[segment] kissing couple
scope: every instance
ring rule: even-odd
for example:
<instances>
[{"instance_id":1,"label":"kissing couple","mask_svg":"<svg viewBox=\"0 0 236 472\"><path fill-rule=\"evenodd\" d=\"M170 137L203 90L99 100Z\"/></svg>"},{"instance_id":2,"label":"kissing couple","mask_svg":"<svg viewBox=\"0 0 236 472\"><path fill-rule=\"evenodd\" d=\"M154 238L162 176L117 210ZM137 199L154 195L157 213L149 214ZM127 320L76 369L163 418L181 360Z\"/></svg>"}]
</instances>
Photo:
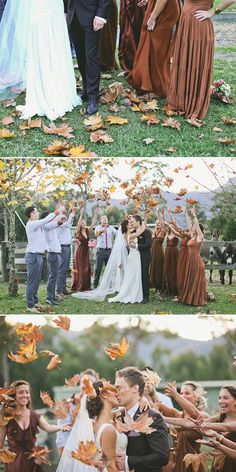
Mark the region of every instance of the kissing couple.
<instances>
[{"instance_id":1,"label":"kissing couple","mask_svg":"<svg viewBox=\"0 0 236 472\"><path fill-rule=\"evenodd\" d=\"M86 394L82 397L80 410L66 444L56 472L96 472L100 470L108 472L128 471L143 472L161 472L163 466L168 463L169 455L168 433L166 425L161 415L148 407L147 411L149 416L153 419L151 426L153 431L149 434L132 431L125 433L117 432L113 410L121 406L125 408L126 413L135 420L142 414L139 403L143 395L145 384L145 379L142 373L135 367L127 367L117 372L116 376L115 389L103 389L103 381L97 381L92 385L97 395L90 399ZM102 453L102 458L106 460L106 465L100 460L93 466L89 466L73 458L71 452L77 449L81 441L93 441ZM116 421L122 419L122 415Z\"/></svg>"},{"instance_id":2,"label":"kissing couple","mask_svg":"<svg viewBox=\"0 0 236 472\"><path fill-rule=\"evenodd\" d=\"M107 300L111 303L113 302L128 303L148 303L149 299L149 269L151 258L152 235L139 214L130 216L122 221L119 226L116 236L115 242L100 282L97 288L91 291L77 292L71 295L76 298L99 301L103 301L108 294L119 292L116 296Z\"/></svg>"}]
</instances>

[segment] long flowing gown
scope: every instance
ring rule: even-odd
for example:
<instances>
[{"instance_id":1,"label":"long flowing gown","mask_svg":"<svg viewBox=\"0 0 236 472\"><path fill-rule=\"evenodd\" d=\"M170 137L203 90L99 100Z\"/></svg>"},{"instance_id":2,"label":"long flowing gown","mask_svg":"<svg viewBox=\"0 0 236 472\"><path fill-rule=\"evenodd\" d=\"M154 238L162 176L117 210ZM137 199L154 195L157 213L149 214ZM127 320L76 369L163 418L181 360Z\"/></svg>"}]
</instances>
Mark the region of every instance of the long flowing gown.
<instances>
[{"instance_id":1,"label":"long flowing gown","mask_svg":"<svg viewBox=\"0 0 236 472\"><path fill-rule=\"evenodd\" d=\"M220 471L214 466L214 462L211 471L212 472L235 472L236 468L236 459L233 459L225 455L225 460L223 465ZM236 442L236 432L230 432L226 434L225 433L225 437L230 440L234 442Z\"/></svg>"},{"instance_id":2,"label":"long flowing gown","mask_svg":"<svg viewBox=\"0 0 236 472\"><path fill-rule=\"evenodd\" d=\"M150 285L152 288L156 288L158 290L162 290L163 275L164 255L164 251L162 246L164 239L159 237L155 235L152 242L151 254L150 275Z\"/></svg>"},{"instance_id":3,"label":"long flowing gown","mask_svg":"<svg viewBox=\"0 0 236 472\"><path fill-rule=\"evenodd\" d=\"M210 99L210 90L212 81L214 52L214 36L213 25L211 19L200 21L194 16L197 10L209 10L213 4L212 0L185 0L180 19L176 36L171 75L170 87L168 92L167 101L168 107L183 113L188 119L203 119L205 116L209 107Z\"/></svg>"},{"instance_id":4,"label":"long flowing gown","mask_svg":"<svg viewBox=\"0 0 236 472\"><path fill-rule=\"evenodd\" d=\"M86 238L80 230L79 234L77 235L77 239L80 244L78 244L75 250L73 265L72 274L72 291L83 291L90 290L91 286L91 268L89 258L89 245L88 247L89 239L89 232L86 228Z\"/></svg>"},{"instance_id":5,"label":"long flowing gown","mask_svg":"<svg viewBox=\"0 0 236 472\"><path fill-rule=\"evenodd\" d=\"M180 297L182 292L184 280L185 279L186 267L188 259L188 249L187 244L190 238L190 236L186 236L183 240L182 238L181 246L179 254L177 269L177 286L179 297Z\"/></svg>"},{"instance_id":6,"label":"long flowing gown","mask_svg":"<svg viewBox=\"0 0 236 472\"><path fill-rule=\"evenodd\" d=\"M43 472L42 466L35 464L34 459L29 459L28 453L29 455L34 448L36 443L36 435L38 432L38 426L40 415L32 411L30 413L30 422L29 426L25 431L21 428L15 419L10 420L6 427L8 444L9 450L17 454L16 458L13 462L9 464L5 464L4 472Z\"/></svg>"},{"instance_id":7,"label":"long flowing gown","mask_svg":"<svg viewBox=\"0 0 236 472\"><path fill-rule=\"evenodd\" d=\"M207 297L206 282L204 262L203 261L200 252L202 243L198 242L194 239L190 239L187 244L188 250L188 260L187 260L185 276L182 287L182 291L180 295L180 301L187 304L197 306L204 306L207 302Z\"/></svg>"},{"instance_id":8,"label":"long flowing gown","mask_svg":"<svg viewBox=\"0 0 236 472\"><path fill-rule=\"evenodd\" d=\"M177 236L172 238L167 238L167 246L165 252L163 272L163 280L162 291L168 295L178 295L177 282L177 268L179 253L178 244L178 240Z\"/></svg>"},{"instance_id":9,"label":"long flowing gown","mask_svg":"<svg viewBox=\"0 0 236 472\"><path fill-rule=\"evenodd\" d=\"M41 116L46 115L50 120L54 120L62 116L81 103L80 99L77 95L76 90L76 84L67 26L64 13L64 7L63 0L32 0L32 9L31 13L28 50L28 60L26 80L26 99L25 106L19 108L22 113L22 118L27 119L35 115Z\"/></svg>"},{"instance_id":10,"label":"long flowing gown","mask_svg":"<svg viewBox=\"0 0 236 472\"><path fill-rule=\"evenodd\" d=\"M126 72L130 72L132 70L135 56L139 41L140 38L141 28L145 12L145 7L139 7L137 0L120 0L120 26L119 49L119 60L121 68Z\"/></svg>"},{"instance_id":11,"label":"long flowing gown","mask_svg":"<svg viewBox=\"0 0 236 472\"><path fill-rule=\"evenodd\" d=\"M179 0L168 0L163 10L157 19L155 27L153 31L147 31L147 22L156 4L156 0L149 0L142 26L140 39L134 61L133 69L126 79L137 91L152 92L161 97L166 97L169 85L170 77L170 66L172 46L172 41L173 29L177 22L180 14L180 9Z\"/></svg>"},{"instance_id":12,"label":"long flowing gown","mask_svg":"<svg viewBox=\"0 0 236 472\"><path fill-rule=\"evenodd\" d=\"M110 3L108 18L107 22L102 29L100 35L100 59L101 69L105 71L112 71L118 68L115 56L116 48L117 33L118 19L118 9L116 0L112 0Z\"/></svg>"}]
</instances>

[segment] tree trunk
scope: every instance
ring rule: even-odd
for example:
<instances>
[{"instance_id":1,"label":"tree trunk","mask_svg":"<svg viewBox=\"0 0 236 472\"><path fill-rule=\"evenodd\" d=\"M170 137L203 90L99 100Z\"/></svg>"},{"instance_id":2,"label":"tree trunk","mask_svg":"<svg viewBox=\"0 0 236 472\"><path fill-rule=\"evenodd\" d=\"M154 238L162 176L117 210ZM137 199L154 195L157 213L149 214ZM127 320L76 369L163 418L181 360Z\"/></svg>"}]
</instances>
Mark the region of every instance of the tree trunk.
<instances>
[{"instance_id":1,"label":"tree trunk","mask_svg":"<svg viewBox=\"0 0 236 472\"><path fill-rule=\"evenodd\" d=\"M8 223L8 216L6 208L5 207L3 211L4 223L4 240L7 241L8 241L9 236Z\"/></svg>"},{"instance_id":2,"label":"tree trunk","mask_svg":"<svg viewBox=\"0 0 236 472\"><path fill-rule=\"evenodd\" d=\"M11 297L13 297L17 296L18 292L18 281L16 277L15 258L16 242L15 221L15 207L13 206L10 211L9 214L9 265L10 269L9 278L8 292Z\"/></svg>"}]
</instances>

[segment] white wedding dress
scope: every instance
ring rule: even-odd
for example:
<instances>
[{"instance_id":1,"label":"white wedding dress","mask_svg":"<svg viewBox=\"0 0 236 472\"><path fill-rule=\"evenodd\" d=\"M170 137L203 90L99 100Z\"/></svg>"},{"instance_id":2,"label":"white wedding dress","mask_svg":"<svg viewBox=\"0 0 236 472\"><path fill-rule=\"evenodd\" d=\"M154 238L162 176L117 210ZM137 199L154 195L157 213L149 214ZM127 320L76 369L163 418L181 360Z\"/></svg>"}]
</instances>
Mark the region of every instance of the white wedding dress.
<instances>
[{"instance_id":1,"label":"white wedding dress","mask_svg":"<svg viewBox=\"0 0 236 472\"><path fill-rule=\"evenodd\" d=\"M81 405L80 410L65 446L57 468L57 472L99 472L94 466L87 465L75 459L71 456L71 452L76 450L80 442L94 441L98 449L101 449L101 436L106 426L112 426L107 423L101 425L96 435L94 434L93 425L93 421L89 418L86 406L87 397L85 394L81 400ZM127 444L127 436L124 434L116 431L116 435L117 439L116 444L116 452L126 452Z\"/></svg>"},{"instance_id":2,"label":"white wedding dress","mask_svg":"<svg viewBox=\"0 0 236 472\"><path fill-rule=\"evenodd\" d=\"M4 98L4 91L10 96L18 94L26 87L26 98L25 105L17 107L22 113L21 118L27 119L37 115L41 116L45 115L52 121L62 116L81 103L81 101L76 92L76 84L67 26L65 18L63 0L8 0L6 9L0 27L0 39L4 36L4 43L8 45L8 50L10 69L7 64L7 55L3 62L0 58L0 99ZM12 30L15 30L13 43L8 36L12 36ZM20 69L17 73L17 63Z\"/></svg>"},{"instance_id":3,"label":"white wedding dress","mask_svg":"<svg viewBox=\"0 0 236 472\"><path fill-rule=\"evenodd\" d=\"M128 256L127 243L125 238L121 231L121 229L119 226L116 237L114 245L112 250L107 264L98 287L95 289L90 291L78 292L71 294L75 298L97 301L103 301L108 294L114 293L119 291L122 285Z\"/></svg>"},{"instance_id":4,"label":"white wedding dress","mask_svg":"<svg viewBox=\"0 0 236 472\"><path fill-rule=\"evenodd\" d=\"M107 299L109 303L117 302L124 303L140 303L143 299L142 279L141 268L141 260L140 253L137 247L131 248L127 259L127 262L124 273L124 277L119 293L115 297ZM137 240L135 239L134 241L137 245Z\"/></svg>"}]
</instances>

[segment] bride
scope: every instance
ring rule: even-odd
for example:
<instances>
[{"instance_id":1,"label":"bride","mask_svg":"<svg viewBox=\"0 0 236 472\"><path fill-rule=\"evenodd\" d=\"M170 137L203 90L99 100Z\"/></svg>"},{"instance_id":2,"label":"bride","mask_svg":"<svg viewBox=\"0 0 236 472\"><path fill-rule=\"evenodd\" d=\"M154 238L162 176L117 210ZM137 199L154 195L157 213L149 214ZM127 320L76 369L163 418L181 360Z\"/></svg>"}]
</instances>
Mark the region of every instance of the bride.
<instances>
[{"instance_id":1,"label":"bride","mask_svg":"<svg viewBox=\"0 0 236 472\"><path fill-rule=\"evenodd\" d=\"M102 381L98 381L93 384L96 393L96 397L89 399L86 394L82 397L80 410L74 425L67 441L56 472L97 472L100 465L98 462L97 467L87 465L73 458L71 452L76 450L80 442L93 441L107 459L106 472L117 472L116 461L116 457L117 453L126 451L127 443L127 439L126 435L117 431L113 424L113 419L112 409L119 406L117 395L115 389L106 389L105 385Z\"/></svg>"},{"instance_id":2,"label":"bride","mask_svg":"<svg viewBox=\"0 0 236 472\"><path fill-rule=\"evenodd\" d=\"M24 106L18 107L22 114L21 118L28 119L35 115L46 116L51 120L55 120L67 113L82 102L76 93L76 84L70 47L69 37L65 18L63 0L8 0L4 12L0 25L0 100L8 98L14 98L26 89L26 100Z\"/></svg>"},{"instance_id":3,"label":"bride","mask_svg":"<svg viewBox=\"0 0 236 472\"><path fill-rule=\"evenodd\" d=\"M107 299L109 303L117 302L124 303L140 303L143 299L142 277L141 272L141 260L140 253L138 249L138 241L137 236L139 236L143 233L145 229L144 222L138 231L134 233L126 233L127 243L129 249L129 253L124 273L124 277L119 293L115 297ZM130 222L128 225L128 230L132 229Z\"/></svg>"}]
</instances>

